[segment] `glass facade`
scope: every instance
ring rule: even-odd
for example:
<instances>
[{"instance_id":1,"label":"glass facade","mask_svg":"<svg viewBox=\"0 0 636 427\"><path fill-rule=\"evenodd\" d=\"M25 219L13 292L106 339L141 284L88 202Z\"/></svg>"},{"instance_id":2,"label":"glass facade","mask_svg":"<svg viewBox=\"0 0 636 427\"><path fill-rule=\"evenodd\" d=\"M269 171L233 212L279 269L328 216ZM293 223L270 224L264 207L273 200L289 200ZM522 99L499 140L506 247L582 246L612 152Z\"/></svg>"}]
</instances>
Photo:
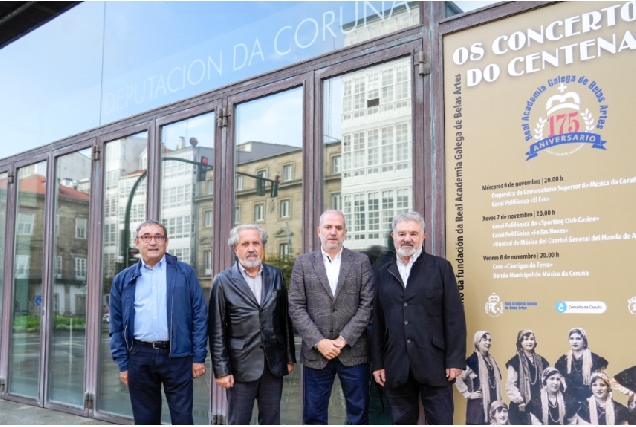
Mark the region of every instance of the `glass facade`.
<instances>
[{"instance_id":1,"label":"glass facade","mask_svg":"<svg viewBox=\"0 0 636 427\"><path fill-rule=\"evenodd\" d=\"M22 141L20 145L1 145L0 159L91 128L109 123L242 80L404 28L404 16L419 18L419 2L350 1L268 2L217 1L211 2L149 2L84 2L25 37L0 50L0 63L13 65L0 69L0 99L11 99L15 102L0 104L0 130L9 140ZM369 30L380 22L383 31Z\"/></svg>"}]
</instances>

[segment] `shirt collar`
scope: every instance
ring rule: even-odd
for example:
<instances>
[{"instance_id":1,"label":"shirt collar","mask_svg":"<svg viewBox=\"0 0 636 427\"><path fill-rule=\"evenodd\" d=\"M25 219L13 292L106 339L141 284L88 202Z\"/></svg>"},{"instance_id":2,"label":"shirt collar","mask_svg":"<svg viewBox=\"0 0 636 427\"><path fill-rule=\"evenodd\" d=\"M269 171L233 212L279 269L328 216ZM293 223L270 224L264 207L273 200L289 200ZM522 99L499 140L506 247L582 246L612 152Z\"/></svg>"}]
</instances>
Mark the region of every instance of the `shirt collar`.
<instances>
[{"instance_id":1,"label":"shirt collar","mask_svg":"<svg viewBox=\"0 0 636 427\"><path fill-rule=\"evenodd\" d=\"M253 276L247 272L240 262L237 261L238 266L240 271L243 276L247 275L254 278L262 274L263 270L263 265L261 261L260 269L256 275L257 276Z\"/></svg>"},{"instance_id":2,"label":"shirt collar","mask_svg":"<svg viewBox=\"0 0 636 427\"><path fill-rule=\"evenodd\" d=\"M325 252L321 245L321 251L324 259L325 256L330 263L332 260L329 254ZM343 250L342 246L340 250L333 259L334 261L340 258Z\"/></svg>"},{"instance_id":3,"label":"shirt collar","mask_svg":"<svg viewBox=\"0 0 636 427\"><path fill-rule=\"evenodd\" d=\"M422 253L422 249L424 249L422 247L411 256L408 264L403 262L399 255L398 255L396 251L396 257L398 262L403 265L406 265L414 263L419 257Z\"/></svg>"},{"instance_id":4,"label":"shirt collar","mask_svg":"<svg viewBox=\"0 0 636 427\"><path fill-rule=\"evenodd\" d=\"M156 267L154 268L159 267L160 269L164 267L163 266L166 260L165 253L164 255L161 259L155 266ZM142 263L142 266L148 269L152 270L153 268L149 266L148 265L143 259L144 258L140 258Z\"/></svg>"}]
</instances>

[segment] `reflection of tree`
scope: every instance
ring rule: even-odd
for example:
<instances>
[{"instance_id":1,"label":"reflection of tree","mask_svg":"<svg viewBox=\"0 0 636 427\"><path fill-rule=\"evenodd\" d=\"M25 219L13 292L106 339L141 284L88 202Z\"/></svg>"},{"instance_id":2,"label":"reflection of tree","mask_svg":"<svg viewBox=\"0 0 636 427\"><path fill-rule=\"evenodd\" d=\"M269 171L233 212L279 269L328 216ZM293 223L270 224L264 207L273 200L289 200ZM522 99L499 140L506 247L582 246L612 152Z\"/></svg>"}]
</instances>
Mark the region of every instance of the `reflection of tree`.
<instances>
[{"instance_id":1,"label":"reflection of tree","mask_svg":"<svg viewBox=\"0 0 636 427\"><path fill-rule=\"evenodd\" d=\"M299 255L298 253L294 254L284 255L282 256L278 254L272 253L267 253L264 261L268 264L272 265L281 269L285 280L286 285L288 288L291 280L291 275L296 257Z\"/></svg>"}]
</instances>

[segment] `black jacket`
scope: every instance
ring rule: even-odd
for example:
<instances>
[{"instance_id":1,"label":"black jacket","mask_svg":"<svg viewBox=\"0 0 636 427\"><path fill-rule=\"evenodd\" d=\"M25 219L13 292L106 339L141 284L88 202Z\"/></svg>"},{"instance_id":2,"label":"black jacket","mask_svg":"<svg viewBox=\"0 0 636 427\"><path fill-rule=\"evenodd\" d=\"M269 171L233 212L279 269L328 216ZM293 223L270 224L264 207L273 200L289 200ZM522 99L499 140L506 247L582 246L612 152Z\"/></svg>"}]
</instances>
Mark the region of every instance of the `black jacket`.
<instances>
[{"instance_id":1,"label":"black jacket","mask_svg":"<svg viewBox=\"0 0 636 427\"><path fill-rule=\"evenodd\" d=\"M209 305L209 340L214 374L217 378L232 374L236 382L256 381L263 373L265 358L272 373L277 376L283 376L288 374L287 364L296 362L292 325L288 313L287 293L284 278L280 269L263 263L262 294L262 303L258 304L254 296L239 270L238 263L214 277Z\"/></svg>"},{"instance_id":2,"label":"black jacket","mask_svg":"<svg viewBox=\"0 0 636 427\"><path fill-rule=\"evenodd\" d=\"M406 288L403 286L395 258L381 267L376 273L371 348L372 370L385 369L387 388L394 388L407 383L410 371L418 383L434 386L442 386L449 385L445 372L446 368L455 368L466 369L466 330L464 309L451 265L445 259L422 252L412 267Z\"/></svg>"}]
</instances>

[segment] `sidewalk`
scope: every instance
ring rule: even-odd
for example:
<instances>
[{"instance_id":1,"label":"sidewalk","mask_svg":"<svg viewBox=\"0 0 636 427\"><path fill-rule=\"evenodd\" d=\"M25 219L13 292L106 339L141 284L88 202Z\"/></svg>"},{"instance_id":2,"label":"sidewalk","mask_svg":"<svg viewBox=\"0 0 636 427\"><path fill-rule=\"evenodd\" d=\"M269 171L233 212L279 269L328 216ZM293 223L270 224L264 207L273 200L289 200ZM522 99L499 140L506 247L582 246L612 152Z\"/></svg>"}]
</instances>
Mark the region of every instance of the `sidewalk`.
<instances>
[{"instance_id":1,"label":"sidewalk","mask_svg":"<svg viewBox=\"0 0 636 427\"><path fill-rule=\"evenodd\" d=\"M104 421L92 419L39 407L9 401L0 399L0 425L43 425L47 424L52 425L108 425L112 424Z\"/></svg>"}]
</instances>

